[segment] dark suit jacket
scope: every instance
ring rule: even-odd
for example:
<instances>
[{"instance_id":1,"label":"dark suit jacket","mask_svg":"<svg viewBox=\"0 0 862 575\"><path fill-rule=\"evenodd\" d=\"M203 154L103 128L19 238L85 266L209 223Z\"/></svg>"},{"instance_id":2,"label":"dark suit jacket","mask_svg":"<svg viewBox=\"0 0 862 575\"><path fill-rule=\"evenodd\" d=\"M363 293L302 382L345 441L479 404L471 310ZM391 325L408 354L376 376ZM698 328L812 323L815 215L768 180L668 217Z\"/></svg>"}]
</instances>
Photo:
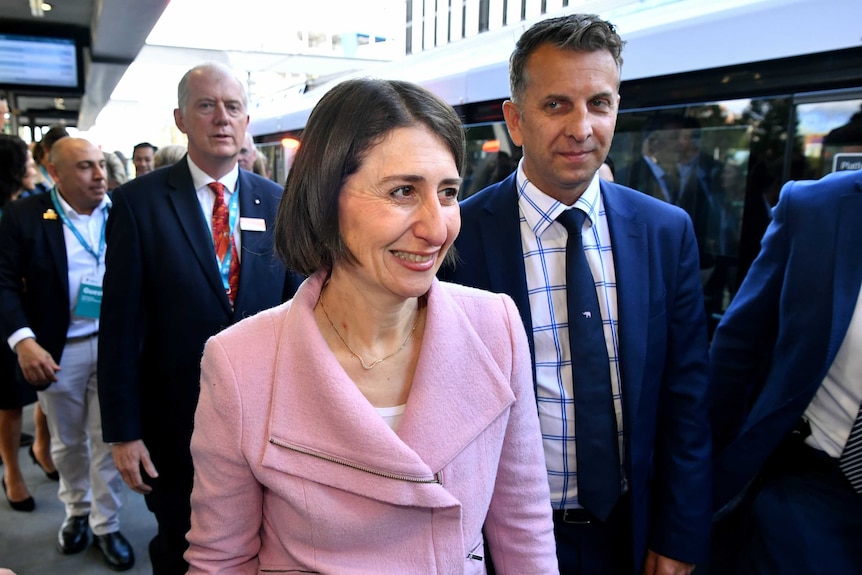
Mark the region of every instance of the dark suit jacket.
<instances>
[{"instance_id":1,"label":"dark suit jacket","mask_svg":"<svg viewBox=\"0 0 862 575\"><path fill-rule=\"evenodd\" d=\"M199 387L201 355L207 339L232 323L278 303L292 292L284 268L273 252L273 221L282 188L270 181L240 169L240 216L266 220L266 232L242 231L240 284L233 312L225 293L214 256L212 238L198 201L186 160L135 179L115 191L107 231L106 271L101 317L98 374L104 439L109 443L143 439L157 461L165 452L190 466L188 451Z\"/></svg>"},{"instance_id":2,"label":"dark suit jacket","mask_svg":"<svg viewBox=\"0 0 862 575\"><path fill-rule=\"evenodd\" d=\"M696 244L689 218L679 209L622 186L602 181L601 186L613 248L618 295L620 364L623 396L626 472L632 499L634 546L637 574L647 546L661 554L690 563L703 560L707 552L711 508L708 496L710 485L710 441L706 410L707 339ZM461 203L462 229L455 243L460 260L455 270L442 270L444 279L510 295L517 304L533 350L532 326L522 252L515 173Z\"/></svg>"},{"instance_id":3,"label":"dark suit jacket","mask_svg":"<svg viewBox=\"0 0 862 575\"><path fill-rule=\"evenodd\" d=\"M6 204L0 224L0 314L0 332L3 338L2 345L7 345L5 339L20 328L30 327L36 335L39 344L51 354L55 362L59 364L65 344L70 320L70 305L67 254L62 221L58 217L54 219L43 219L43 214L53 206L50 194L41 194Z\"/></svg>"},{"instance_id":4,"label":"dark suit jacket","mask_svg":"<svg viewBox=\"0 0 862 575\"><path fill-rule=\"evenodd\" d=\"M715 503L717 510L740 494L784 437L792 430L815 394L833 362L846 333L862 286L862 266L859 262L859 251L862 241L862 171L847 171L827 176L817 182L791 182L785 185L762 243L762 249L716 330L711 349L711 381L712 415L715 440ZM762 375L764 363L771 365L764 382Z\"/></svg>"}]
</instances>

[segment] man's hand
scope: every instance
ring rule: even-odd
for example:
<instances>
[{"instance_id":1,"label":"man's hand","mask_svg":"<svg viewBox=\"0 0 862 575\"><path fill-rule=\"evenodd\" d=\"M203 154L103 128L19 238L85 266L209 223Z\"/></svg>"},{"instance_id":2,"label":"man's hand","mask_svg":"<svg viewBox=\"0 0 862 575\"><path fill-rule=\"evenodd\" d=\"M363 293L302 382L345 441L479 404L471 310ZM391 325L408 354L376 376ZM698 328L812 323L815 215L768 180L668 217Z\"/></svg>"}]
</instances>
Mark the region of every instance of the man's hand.
<instances>
[{"instance_id":1,"label":"man's hand","mask_svg":"<svg viewBox=\"0 0 862 575\"><path fill-rule=\"evenodd\" d=\"M15 349L18 356L18 361L27 382L35 386L46 387L57 381L56 372L61 369L59 365L55 363L50 353L38 344L34 338L28 337L17 343Z\"/></svg>"},{"instance_id":2,"label":"man's hand","mask_svg":"<svg viewBox=\"0 0 862 575\"><path fill-rule=\"evenodd\" d=\"M119 443L111 446L114 463L126 484L134 491L141 494L149 494L153 489L142 480L141 467L147 475L152 478L158 477L158 473L150 458L149 452L141 439L128 442Z\"/></svg>"},{"instance_id":3,"label":"man's hand","mask_svg":"<svg viewBox=\"0 0 862 575\"><path fill-rule=\"evenodd\" d=\"M696 565L681 562L658 554L648 549L643 573L646 575L690 575L693 571Z\"/></svg>"}]
</instances>

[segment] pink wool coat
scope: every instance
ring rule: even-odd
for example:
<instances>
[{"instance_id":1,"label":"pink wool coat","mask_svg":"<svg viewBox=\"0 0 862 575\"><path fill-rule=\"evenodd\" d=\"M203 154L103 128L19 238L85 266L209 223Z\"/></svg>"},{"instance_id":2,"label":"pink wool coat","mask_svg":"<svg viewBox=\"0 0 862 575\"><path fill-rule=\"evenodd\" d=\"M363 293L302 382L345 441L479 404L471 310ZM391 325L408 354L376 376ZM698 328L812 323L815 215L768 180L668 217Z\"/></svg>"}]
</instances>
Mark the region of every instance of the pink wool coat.
<instances>
[{"instance_id":1,"label":"pink wool coat","mask_svg":"<svg viewBox=\"0 0 862 575\"><path fill-rule=\"evenodd\" d=\"M528 345L518 312L509 297L435 281L428 295L426 327L410 395L397 433L392 431L347 376L324 341L312 314L324 277L317 273L303 284L292 301L238 323L208 341L203 358L201 391L191 448L195 466L190 547L186 555L191 573L238 573L415 574L484 574L483 523L497 570L501 575L557 574L549 494L532 382Z\"/></svg>"}]
</instances>

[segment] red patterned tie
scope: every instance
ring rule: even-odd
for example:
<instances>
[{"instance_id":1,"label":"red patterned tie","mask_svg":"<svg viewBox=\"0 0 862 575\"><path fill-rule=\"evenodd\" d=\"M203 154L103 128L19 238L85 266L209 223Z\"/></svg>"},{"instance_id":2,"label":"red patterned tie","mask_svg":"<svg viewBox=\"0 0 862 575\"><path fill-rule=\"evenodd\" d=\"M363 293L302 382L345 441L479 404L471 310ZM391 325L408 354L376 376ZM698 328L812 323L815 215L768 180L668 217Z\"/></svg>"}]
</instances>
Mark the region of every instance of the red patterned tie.
<instances>
[{"instance_id":1,"label":"red patterned tie","mask_svg":"<svg viewBox=\"0 0 862 575\"><path fill-rule=\"evenodd\" d=\"M238 288L239 282L240 263L234 240L230 232L229 210L224 200L225 187L218 181L207 184L215 195L212 216L212 224L213 240L218 261L223 261L229 246L231 250L231 263L228 278L229 288L226 292L231 305L233 306Z\"/></svg>"}]
</instances>

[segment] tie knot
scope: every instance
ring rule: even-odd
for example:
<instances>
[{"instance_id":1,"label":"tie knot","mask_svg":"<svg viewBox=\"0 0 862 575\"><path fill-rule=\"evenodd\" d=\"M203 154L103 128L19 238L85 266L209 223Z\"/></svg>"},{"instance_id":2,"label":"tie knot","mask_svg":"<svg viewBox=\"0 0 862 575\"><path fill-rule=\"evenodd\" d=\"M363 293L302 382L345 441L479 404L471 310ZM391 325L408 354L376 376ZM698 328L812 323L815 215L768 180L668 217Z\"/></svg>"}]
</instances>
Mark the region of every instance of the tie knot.
<instances>
[{"instance_id":1,"label":"tie knot","mask_svg":"<svg viewBox=\"0 0 862 575\"><path fill-rule=\"evenodd\" d=\"M575 208L567 209L557 216L556 221L563 225L569 234L576 234L580 236L584 222L586 220L587 214L579 209Z\"/></svg>"},{"instance_id":2,"label":"tie knot","mask_svg":"<svg viewBox=\"0 0 862 575\"><path fill-rule=\"evenodd\" d=\"M217 181L215 181L208 184L208 187L213 191L217 198L223 198L225 190L225 186L221 183Z\"/></svg>"}]
</instances>

